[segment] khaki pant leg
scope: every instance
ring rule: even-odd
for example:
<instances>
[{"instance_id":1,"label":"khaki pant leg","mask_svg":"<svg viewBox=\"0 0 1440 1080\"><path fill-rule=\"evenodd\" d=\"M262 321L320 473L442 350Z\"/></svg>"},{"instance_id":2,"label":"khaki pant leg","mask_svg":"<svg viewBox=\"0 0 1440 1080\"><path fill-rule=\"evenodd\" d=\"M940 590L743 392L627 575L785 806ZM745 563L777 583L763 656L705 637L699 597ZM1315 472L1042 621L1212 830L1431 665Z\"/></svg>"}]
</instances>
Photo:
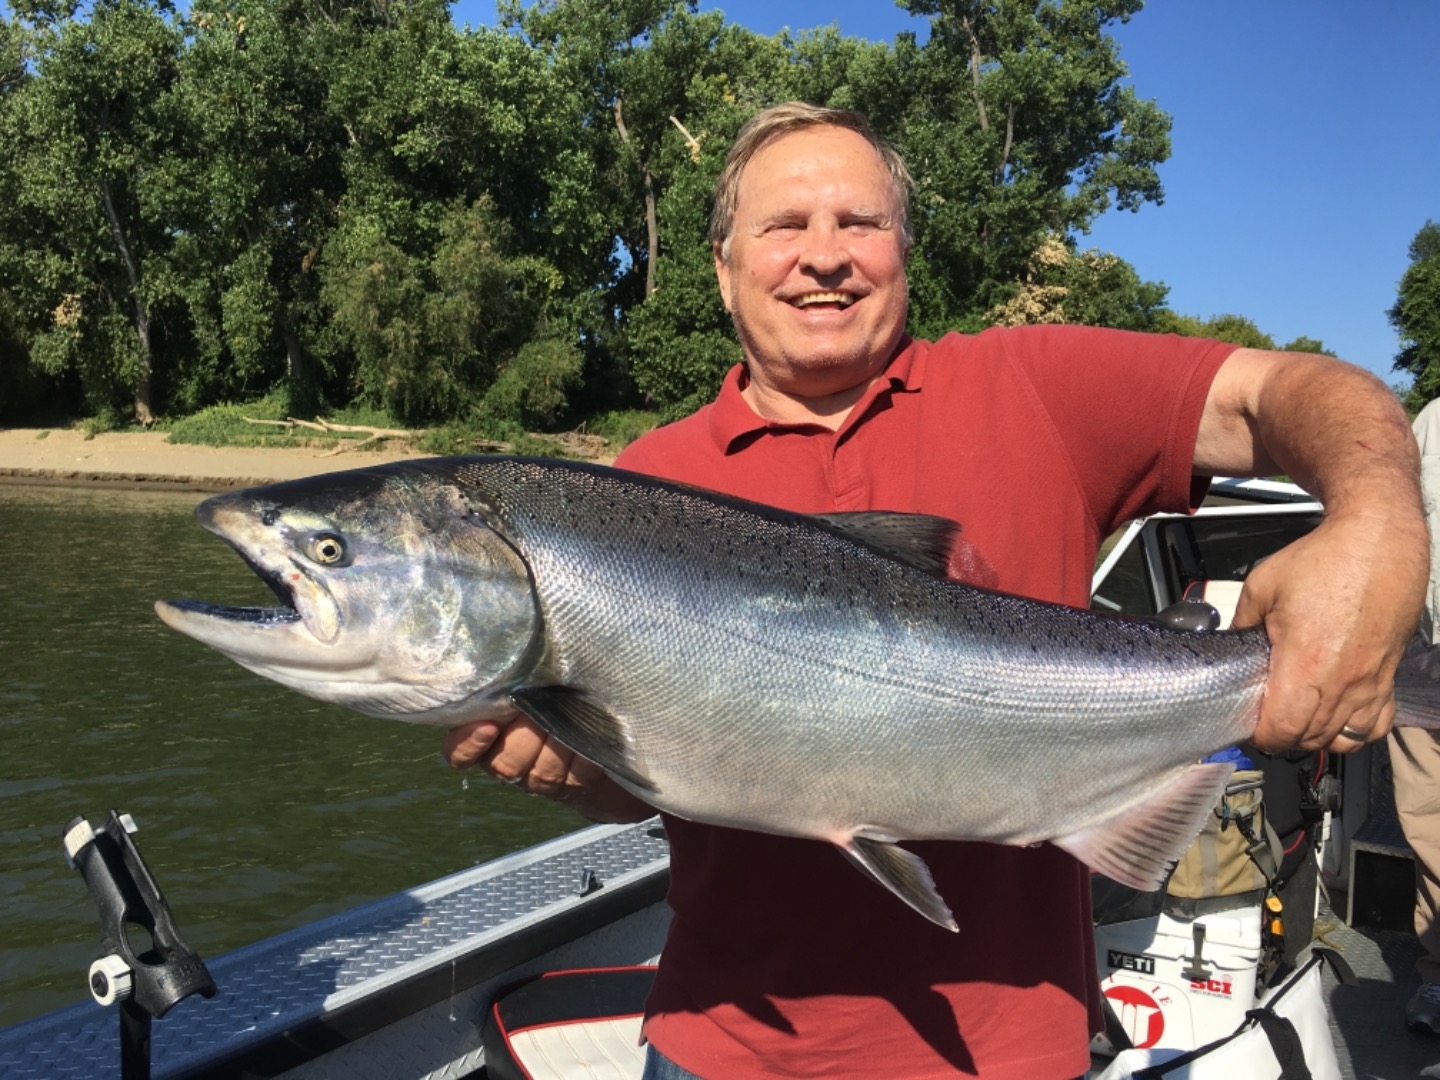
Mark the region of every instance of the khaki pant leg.
<instances>
[{"instance_id":1,"label":"khaki pant leg","mask_svg":"<svg viewBox=\"0 0 1440 1080\"><path fill-rule=\"evenodd\" d=\"M1398 818L1405 836L1415 853L1417 890L1414 926L1423 951L1416 964L1424 982L1440 982L1440 737L1428 731L1414 728L1394 728L1389 738Z\"/></svg>"}]
</instances>

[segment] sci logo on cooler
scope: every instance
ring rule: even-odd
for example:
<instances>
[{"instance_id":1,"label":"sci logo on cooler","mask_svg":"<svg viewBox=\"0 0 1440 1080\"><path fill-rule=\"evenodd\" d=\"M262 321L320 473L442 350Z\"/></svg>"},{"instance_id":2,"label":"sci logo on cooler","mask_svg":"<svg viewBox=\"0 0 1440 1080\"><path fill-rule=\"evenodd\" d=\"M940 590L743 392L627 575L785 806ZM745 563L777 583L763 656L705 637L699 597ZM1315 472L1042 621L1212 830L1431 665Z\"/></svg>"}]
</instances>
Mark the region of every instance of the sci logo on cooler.
<instances>
[{"instance_id":1,"label":"sci logo on cooler","mask_svg":"<svg viewBox=\"0 0 1440 1080\"><path fill-rule=\"evenodd\" d=\"M1145 1049L1156 1046L1164 1032L1164 1015L1160 1005L1151 995L1135 986L1115 983L1104 990L1105 996L1111 1001L1121 1026L1135 1048Z\"/></svg>"},{"instance_id":2,"label":"sci logo on cooler","mask_svg":"<svg viewBox=\"0 0 1440 1080\"><path fill-rule=\"evenodd\" d=\"M1229 998L1233 995L1233 984L1229 978L1210 978L1206 979L1190 979L1189 987L1192 992Z\"/></svg>"}]
</instances>

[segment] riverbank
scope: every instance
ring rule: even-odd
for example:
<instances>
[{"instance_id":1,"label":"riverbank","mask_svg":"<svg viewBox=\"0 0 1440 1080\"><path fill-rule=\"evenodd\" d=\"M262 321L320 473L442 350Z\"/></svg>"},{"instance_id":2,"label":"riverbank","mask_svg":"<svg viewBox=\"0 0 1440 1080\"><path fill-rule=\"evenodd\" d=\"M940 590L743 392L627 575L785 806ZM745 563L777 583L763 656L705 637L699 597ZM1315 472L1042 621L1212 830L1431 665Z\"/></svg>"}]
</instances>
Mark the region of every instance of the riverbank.
<instances>
[{"instance_id":1,"label":"riverbank","mask_svg":"<svg viewBox=\"0 0 1440 1080\"><path fill-rule=\"evenodd\" d=\"M47 485L56 484L152 490L220 491L417 457L426 456L405 443L375 443L371 448L339 451L323 447L217 447L171 444L163 432L102 433L89 438L75 429L0 429L0 482Z\"/></svg>"}]
</instances>

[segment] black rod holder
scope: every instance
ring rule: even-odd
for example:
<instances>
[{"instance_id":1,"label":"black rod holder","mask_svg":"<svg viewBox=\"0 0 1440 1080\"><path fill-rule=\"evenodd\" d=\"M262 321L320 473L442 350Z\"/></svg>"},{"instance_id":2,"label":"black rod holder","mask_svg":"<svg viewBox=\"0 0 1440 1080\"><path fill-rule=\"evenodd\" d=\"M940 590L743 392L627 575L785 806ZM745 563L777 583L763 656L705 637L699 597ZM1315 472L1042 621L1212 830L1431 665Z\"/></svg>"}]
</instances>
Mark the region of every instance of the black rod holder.
<instances>
[{"instance_id":1,"label":"black rod holder","mask_svg":"<svg viewBox=\"0 0 1440 1080\"><path fill-rule=\"evenodd\" d=\"M167 904L131 835L136 830L132 819L113 810L102 827L95 829L82 817L73 818L64 831L66 857L81 874L98 907L102 929L102 956L89 968L90 993L100 1005L119 1004L122 1080L150 1080L151 1020L164 1016L176 1003L196 993L211 999L217 988L202 959L182 940ZM149 939L138 948L132 937Z\"/></svg>"}]
</instances>

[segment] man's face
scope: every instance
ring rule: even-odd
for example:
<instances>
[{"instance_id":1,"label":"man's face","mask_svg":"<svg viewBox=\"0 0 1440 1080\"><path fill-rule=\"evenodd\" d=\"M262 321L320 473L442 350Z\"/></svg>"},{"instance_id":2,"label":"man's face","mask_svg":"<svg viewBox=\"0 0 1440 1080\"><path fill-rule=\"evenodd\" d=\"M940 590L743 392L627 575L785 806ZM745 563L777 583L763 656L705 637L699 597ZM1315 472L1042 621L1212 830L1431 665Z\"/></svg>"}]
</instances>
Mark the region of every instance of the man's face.
<instances>
[{"instance_id":1,"label":"man's face","mask_svg":"<svg viewBox=\"0 0 1440 1080\"><path fill-rule=\"evenodd\" d=\"M833 394L867 383L889 358L903 332L907 305L903 244L892 181L879 153L860 135L847 129L824 126L789 133L764 146L747 164L741 176L728 261L714 253L722 298L732 315L755 381L790 394L813 396Z\"/></svg>"}]
</instances>

